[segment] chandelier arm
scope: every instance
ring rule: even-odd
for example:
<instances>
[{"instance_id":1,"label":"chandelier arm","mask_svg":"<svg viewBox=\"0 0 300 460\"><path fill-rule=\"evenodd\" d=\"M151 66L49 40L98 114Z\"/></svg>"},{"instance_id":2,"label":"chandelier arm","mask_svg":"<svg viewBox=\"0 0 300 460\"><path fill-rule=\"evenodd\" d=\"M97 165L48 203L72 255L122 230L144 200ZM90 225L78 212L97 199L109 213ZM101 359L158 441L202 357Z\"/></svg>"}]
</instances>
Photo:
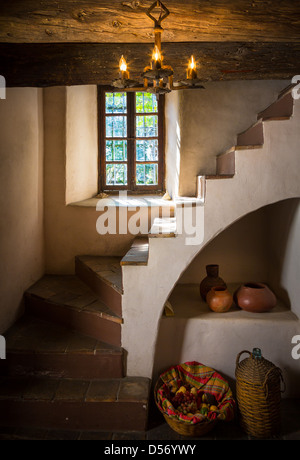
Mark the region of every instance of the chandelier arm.
<instances>
[{"instance_id":1,"label":"chandelier arm","mask_svg":"<svg viewBox=\"0 0 300 460\"><path fill-rule=\"evenodd\" d=\"M155 24L155 28L162 29L161 25L162 21L166 19L169 15L170 13L166 6L159 0L157 1L155 1L147 11L146 14L154 23ZM151 13L156 7L160 7L161 9L160 15L158 19L155 18Z\"/></svg>"}]
</instances>

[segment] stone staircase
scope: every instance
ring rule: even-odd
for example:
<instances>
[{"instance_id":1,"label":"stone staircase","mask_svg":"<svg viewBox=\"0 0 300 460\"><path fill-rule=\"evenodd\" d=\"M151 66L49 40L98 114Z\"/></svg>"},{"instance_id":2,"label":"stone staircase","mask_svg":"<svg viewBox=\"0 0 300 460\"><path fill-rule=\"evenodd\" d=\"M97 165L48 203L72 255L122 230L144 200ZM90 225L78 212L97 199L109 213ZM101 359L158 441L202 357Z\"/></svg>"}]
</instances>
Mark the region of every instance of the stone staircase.
<instances>
[{"instance_id":1,"label":"stone staircase","mask_svg":"<svg viewBox=\"0 0 300 460\"><path fill-rule=\"evenodd\" d=\"M120 263L139 263L134 249L141 247L138 240L122 262L121 258L80 256L75 259L75 276L64 276L46 275L25 292L25 315L5 334L7 346L7 360L1 361L0 394L0 422L1 426L40 427L49 429L84 430L145 431L147 426L150 379L126 376L126 354L121 345L122 305L122 280ZM143 259L147 251L142 250Z\"/></svg>"}]
</instances>

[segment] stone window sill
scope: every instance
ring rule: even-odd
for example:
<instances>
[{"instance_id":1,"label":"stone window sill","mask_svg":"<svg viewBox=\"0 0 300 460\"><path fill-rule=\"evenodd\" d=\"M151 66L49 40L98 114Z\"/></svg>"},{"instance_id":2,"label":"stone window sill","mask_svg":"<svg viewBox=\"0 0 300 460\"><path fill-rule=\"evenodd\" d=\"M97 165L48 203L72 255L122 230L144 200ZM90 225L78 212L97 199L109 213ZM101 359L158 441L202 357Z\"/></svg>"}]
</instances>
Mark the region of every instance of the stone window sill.
<instances>
[{"instance_id":1,"label":"stone window sill","mask_svg":"<svg viewBox=\"0 0 300 460\"><path fill-rule=\"evenodd\" d=\"M153 207L161 207L172 208L175 206L175 202L172 200L166 200L161 197L163 196L146 194L144 195L128 195L124 197L116 195L110 195L104 198L94 197L74 203L70 203L68 206L76 207L91 208L95 208L103 201L103 206L112 207Z\"/></svg>"}]
</instances>

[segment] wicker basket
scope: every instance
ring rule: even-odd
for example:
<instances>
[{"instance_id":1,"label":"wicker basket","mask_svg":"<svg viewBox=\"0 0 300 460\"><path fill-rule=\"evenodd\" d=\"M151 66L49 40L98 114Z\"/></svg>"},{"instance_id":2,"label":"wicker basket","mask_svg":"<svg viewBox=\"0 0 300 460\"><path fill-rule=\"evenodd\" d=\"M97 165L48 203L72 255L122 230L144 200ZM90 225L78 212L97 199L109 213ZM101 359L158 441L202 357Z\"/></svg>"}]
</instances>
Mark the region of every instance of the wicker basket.
<instances>
[{"instance_id":1,"label":"wicker basket","mask_svg":"<svg viewBox=\"0 0 300 460\"><path fill-rule=\"evenodd\" d=\"M259 349L254 349L252 354L246 350L239 353L236 359L236 394L238 405L240 421L242 427L248 435L258 438L268 438L280 434L280 418L281 386L282 374L280 369L267 360L262 357ZM240 358L243 353L247 353L251 356L240 362Z\"/></svg>"},{"instance_id":2,"label":"wicker basket","mask_svg":"<svg viewBox=\"0 0 300 460\"><path fill-rule=\"evenodd\" d=\"M163 415L166 421L173 430L181 435L189 437L200 437L204 435L213 429L217 422L217 420L206 420L200 423L194 424L189 424L178 420L174 420L163 412L157 400L157 392L161 385L163 385L163 381L159 378L155 386L154 391L154 397L156 405L160 411Z\"/></svg>"}]
</instances>

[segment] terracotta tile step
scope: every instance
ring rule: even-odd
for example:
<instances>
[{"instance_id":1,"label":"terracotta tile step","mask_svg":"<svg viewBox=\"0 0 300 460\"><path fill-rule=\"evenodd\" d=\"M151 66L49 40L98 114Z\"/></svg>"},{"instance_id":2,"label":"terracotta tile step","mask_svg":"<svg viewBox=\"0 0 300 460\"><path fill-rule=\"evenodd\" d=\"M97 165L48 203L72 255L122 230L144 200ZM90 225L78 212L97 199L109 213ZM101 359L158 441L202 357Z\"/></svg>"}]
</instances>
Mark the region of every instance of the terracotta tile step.
<instances>
[{"instance_id":1,"label":"terracotta tile step","mask_svg":"<svg viewBox=\"0 0 300 460\"><path fill-rule=\"evenodd\" d=\"M65 305L78 311L92 312L105 318L118 323L122 323L122 318L118 316L103 302L99 299L97 295L76 276L68 275L46 275L26 291L26 295L32 295L43 299L55 304Z\"/></svg>"},{"instance_id":2,"label":"terracotta tile step","mask_svg":"<svg viewBox=\"0 0 300 460\"><path fill-rule=\"evenodd\" d=\"M122 316L122 299L123 289L122 280L121 257L108 257L83 255L75 257L75 271L77 276L118 316Z\"/></svg>"},{"instance_id":3,"label":"terracotta tile step","mask_svg":"<svg viewBox=\"0 0 300 460\"><path fill-rule=\"evenodd\" d=\"M44 321L34 317L24 316L5 333L7 349L7 359L0 362L0 370L2 374L11 375L19 374L42 375L47 375L60 377L102 379L124 377L124 352L122 348L110 345L91 337L80 334L62 326Z\"/></svg>"},{"instance_id":4,"label":"terracotta tile step","mask_svg":"<svg viewBox=\"0 0 300 460\"><path fill-rule=\"evenodd\" d=\"M142 377L129 377L121 379L98 380L76 379L64 379L21 377L1 377L0 382L0 426L20 426L63 429L98 430L130 430L145 431L147 423L150 380Z\"/></svg>"},{"instance_id":5,"label":"terracotta tile step","mask_svg":"<svg viewBox=\"0 0 300 460\"><path fill-rule=\"evenodd\" d=\"M27 312L40 318L57 323L86 335L90 336L113 345L120 346L121 338L121 330L122 318L113 311L103 302L97 296L97 295L76 276L63 276L47 275L25 292L25 304Z\"/></svg>"}]
</instances>

